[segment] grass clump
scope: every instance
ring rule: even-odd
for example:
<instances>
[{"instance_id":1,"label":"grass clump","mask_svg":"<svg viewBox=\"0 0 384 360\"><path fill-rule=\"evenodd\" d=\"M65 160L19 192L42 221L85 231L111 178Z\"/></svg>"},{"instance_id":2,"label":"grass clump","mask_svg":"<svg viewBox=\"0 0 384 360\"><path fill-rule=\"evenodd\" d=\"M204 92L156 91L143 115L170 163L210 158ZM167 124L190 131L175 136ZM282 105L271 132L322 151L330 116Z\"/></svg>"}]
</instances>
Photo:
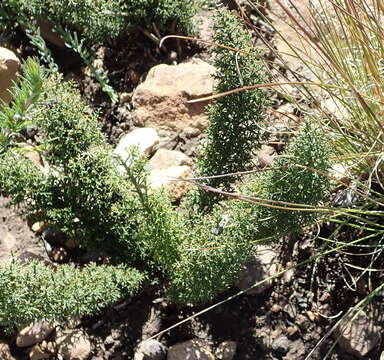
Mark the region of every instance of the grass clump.
<instances>
[{"instance_id":1,"label":"grass clump","mask_svg":"<svg viewBox=\"0 0 384 360\"><path fill-rule=\"evenodd\" d=\"M62 265L56 269L36 260L26 264L15 261L0 265L0 325L10 329L15 327L20 328L34 321L44 319L50 321L63 321L74 315L89 315L97 313L107 306L111 305L124 296L135 295L145 277L136 270L123 266L97 266L91 263L82 269L77 268L72 265Z\"/></svg>"},{"instance_id":2,"label":"grass clump","mask_svg":"<svg viewBox=\"0 0 384 360\"><path fill-rule=\"evenodd\" d=\"M207 131L207 139L203 149L203 154L198 163L199 176L204 177L238 172L248 169L251 165L251 161L262 140L265 136L262 124L265 109L268 102L268 96L260 90L256 89L251 91L235 93L215 100L208 111L209 125ZM214 92L221 93L244 86L260 84L266 80L266 75L261 63L257 57L257 52L252 49L251 36L247 33L242 24L232 13L226 10L219 10L216 15L213 40L219 44L238 49L238 52L226 48L218 47L213 48L214 64L217 70L214 76L217 81ZM225 190L230 190L236 176L229 176L204 180L207 185ZM210 210L220 197L212 193L200 191L198 201L200 209Z\"/></svg>"}]
</instances>

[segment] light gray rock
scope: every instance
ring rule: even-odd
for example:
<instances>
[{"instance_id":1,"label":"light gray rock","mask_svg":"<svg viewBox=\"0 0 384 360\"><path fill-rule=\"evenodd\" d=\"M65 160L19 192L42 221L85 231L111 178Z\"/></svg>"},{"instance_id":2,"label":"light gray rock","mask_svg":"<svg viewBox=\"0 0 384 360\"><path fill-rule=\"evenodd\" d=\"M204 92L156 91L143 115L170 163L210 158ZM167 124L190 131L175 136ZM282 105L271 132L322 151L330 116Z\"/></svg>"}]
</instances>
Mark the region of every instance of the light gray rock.
<instances>
[{"instance_id":1,"label":"light gray rock","mask_svg":"<svg viewBox=\"0 0 384 360\"><path fill-rule=\"evenodd\" d=\"M290 343L288 339L285 335L281 335L278 337L273 341L271 346L273 350L274 351L278 354L280 355L284 355L289 351Z\"/></svg>"},{"instance_id":2,"label":"light gray rock","mask_svg":"<svg viewBox=\"0 0 384 360\"><path fill-rule=\"evenodd\" d=\"M237 347L237 343L233 341L223 341L217 348L215 354L217 360L231 360L235 357Z\"/></svg>"},{"instance_id":3,"label":"light gray rock","mask_svg":"<svg viewBox=\"0 0 384 360\"><path fill-rule=\"evenodd\" d=\"M59 333L57 337L56 342L58 350L58 354L65 360L87 360L91 352L91 343L88 337L82 330L78 329L74 329L72 330L64 330Z\"/></svg>"},{"instance_id":4,"label":"light gray rock","mask_svg":"<svg viewBox=\"0 0 384 360\"><path fill-rule=\"evenodd\" d=\"M205 128L207 124L207 119L204 114L204 110L208 102L200 102L192 104L187 103L188 100L208 96L212 94L215 81L211 75L215 72L215 68L211 65L199 59L192 59L190 62L173 65L160 64L152 68L147 75L146 80L135 89L132 99L134 110L133 115L136 123L170 132L181 131L187 127L197 128L201 130Z\"/></svg>"},{"instance_id":5,"label":"light gray rock","mask_svg":"<svg viewBox=\"0 0 384 360\"><path fill-rule=\"evenodd\" d=\"M185 342L174 345L169 348L167 356L167 360L216 360L211 350L209 343L203 340L199 339L194 339Z\"/></svg>"},{"instance_id":6,"label":"light gray rock","mask_svg":"<svg viewBox=\"0 0 384 360\"><path fill-rule=\"evenodd\" d=\"M152 339L150 340L141 342L137 348L134 358L134 360L164 360L166 357L167 352L167 348L161 343L156 340Z\"/></svg>"},{"instance_id":7,"label":"light gray rock","mask_svg":"<svg viewBox=\"0 0 384 360\"><path fill-rule=\"evenodd\" d=\"M341 102L334 98L328 98L324 100L323 100L320 105L322 110L332 115L338 120L344 120L351 116L347 108Z\"/></svg>"},{"instance_id":8,"label":"light gray rock","mask_svg":"<svg viewBox=\"0 0 384 360\"><path fill-rule=\"evenodd\" d=\"M363 358L381 342L381 336L379 327L375 325L373 319L367 316L364 311L360 310L355 317L351 315L346 316L340 323L334 334L335 337L338 341L338 345L346 352L359 358Z\"/></svg>"},{"instance_id":9,"label":"light gray rock","mask_svg":"<svg viewBox=\"0 0 384 360\"><path fill-rule=\"evenodd\" d=\"M0 99L4 101L5 103L9 103L11 99L11 95L8 90L12 87L13 82L17 80L18 72L20 68L21 63L16 54L6 48L0 47Z\"/></svg>"},{"instance_id":10,"label":"light gray rock","mask_svg":"<svg viewBox=\"0 0 384 360\"><path fill-rule=\"evenodd\" d=\"M245 290L257 283L267 278L276 274L277 270L277 262L276 264L277 255L274 250L267 246L259 246L256 254L249 258L244 267L236 284L241 290ZM270 288L272 284L271 280L268 280L263 283L247 291L247 295L257 295L263 293Z\"/></svg>"},{"instance_id":11,"label":"light gray rock","mask_svg":"<svg viewBox=\"0 0 384 360\"><path fill-rule=\"evenodd\" d=\"M29 325L21 330L17 335L16 342L17 347L26 347L34 345L41 342L45 339L51 334L54 329L54 325L50 324L45 321L39 321Z\"/></svg>"},{"instance_id":12,"label":"light gray rock","mask_svg":"<svg viewBox=\"0 0 384 360\"><path fill-rule=\"evenodd\" d=\"M152 128L138 128L123 136L116 147L112 153L118 156L124 161L128 161L128 151L132 146L136 146L139 153L150 155L153 148L156 144L158 144L160 139L158 135L156 130Z\"/></svg>"}]
</instances>

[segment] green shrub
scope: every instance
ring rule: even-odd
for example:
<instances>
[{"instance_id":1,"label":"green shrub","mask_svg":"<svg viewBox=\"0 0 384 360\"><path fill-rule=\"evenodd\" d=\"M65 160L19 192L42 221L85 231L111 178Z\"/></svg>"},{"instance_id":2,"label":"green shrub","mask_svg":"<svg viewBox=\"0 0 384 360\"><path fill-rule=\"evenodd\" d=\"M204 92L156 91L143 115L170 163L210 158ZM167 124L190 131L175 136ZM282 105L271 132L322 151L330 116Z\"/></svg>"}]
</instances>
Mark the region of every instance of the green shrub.
<instances>
[{"instance_id":1,"label":"green shrub","mask_svg":"<svg viewBox=\"0 0 384 360\"><path fill-rule=\"evenodd\" d=\"M188 239L180 248L180 260L175 266L172 276L170 295L176 301L186 303L204 302L213 298L217 293L230 287L238 276L243 264L254 251L257 243L276 240L283 235L298 231L304 226L316 220L319 214L314 211L299 211L285 210L286 205L278 204L282 209L268 207L237 200L231 200L219 206L215 206L211 214L195 219L193 230ZM300 130L285 154L275 161L272 171L256 176L239 189L244 195L264 199L316 206L326 197L329 186L328 178L321 174L329 169L329 149L324 134L316 126L306 123ZM312 171L307 168L315 169L321 172ZM309 168L298 167L299 165Z\"/></svg>"},{"instance_id":2,"label":"green shrub","mask_svg":"<svg viewBox=\"0 0 384 360\"><path fill-rule=\"evenodd\" d=\"M195 0L190 1L176 0L136 0L134 1L125 1L123 7L124 11L127 15L127 21L128 27L135 29L139 26L149 29L155 24L161 35L165 32L171 30L172 32L177 31L185 33L191 33L195 30L191 19L196 13L200 2ZM176 26L172 25L173 21Z\"/></svg>"},{"instance_id":3,"label":"green shrub","mask_svg":"<svg viewBox=\"0 0 384 360\"><path fill-rule=\"evenodd\" d=\"M110 266L98 266L91 264L81 269L71 265L62 265L56 268L45 265L41 262L34 261L25 265L15 261L0 265L0 325L8 328L21 327L38 320L44 319L50 321L63 321L74 315L89 315L98 313L107 306L111 305L124 296L130 296L135 295L145 277L136 270L121 266L114 267Z\"/></svg>"},{"instance_id":4,"label":"green shrub","mask_svg":"<svg viewBox=\"0 0 384 360\"><path fill-rule=\"evenodd\" d=\"M215 100L208 111L209 125L207 131L207 141L203 149L203 154L198 164L199 168L199 176L203 177L238 172L249 168L256 151L260 146L260 142L266 136L261 124L264 117L264 111L268 102L268 96L260 90L256 89L245 92L238 92ZM214 92L221 93L244 86L260 84L267 79L262 65L257 56L257 52L252 49L251 36L247 33L242 24L231 12L224 10L219 10L215 19L213 40L217 43L242 50L246 53L239 52L219 47L213 48L214 64L217 70L214 76L217 82ZM230 176L210 179L205 181L207 185L225 190L230 190L232 184L237 177ZM215 194L204 191L199 191L199 201L200 208L210 210L213 204L220 198Z\"/></svg>"},{"instance_id":5,"label":"green shrub","mask_svg":"<svg viewBox=\"0 0 384 360\"><path fill-rule=\"evenodd\" d=\"M44 72L40 72L43 78L42 90L33 100L33 111L29 112L30 122L38 127L38 149L49 162L51 168L43 173L31 161L23 158L21 145L15 141L10 143L0 157L0 193L13 198L14 205L23 203L28 214L35 215L80 241L80 246L100 249L112 256L115 263L121 262L141 266L152 272L161 272L170 282L170 296L177 302L200 302L210 300L219 292L229 287L237 277L242 265L253 251L253 242L268 237L275 237L295 230L316 218L314 213L264 207L236 201L231 201L213 207L209 214L195 213L193 223L172 207L168 198L161 192L150 190L147 183L147 159L132 152L123 174L118 171L119 164L100 131L96 115L83 104L78 93L71 83L64 83L56 73L45 78ZM286 153L278 159L273 170L254 177L244 190L249 195L269 199L317 205L325 195L328 184L327 179L306 167L327 171L329 165L327 159L328 153L324 137L318 128L306 123ZM15 99L8 110L11 114L19 100Z\"/></svg>"},{"instance_id":6,"label":"green shrub","mask_svg":"<svg viewBox=\"0 0 384 360\"><path fill-rule=\"evenodd\" d=\"M272 170L255 176L240 190L247 195L261 199L292 203L290 204L258 202L273 206L256 206L245 202L233 201L231 205L232 216L234 220L234 227L242 239L247 238L251 240L269 238L276 239L284 235L298 231L304 226L316 220L319 215L316 211L310 211L285 210L285 208L298 208L292 204L307 205L307 210L311 206L315 206L325 199L330 185L329 179L325 176L330 168L330 148L323 132L316 126L307 121L298 132L286 152L275 160Z\"/></svg>"},{"instance_id":7,"label":"green shrub","mask_svg":"<svg viewBox=\"0 0 384 360\"><path fill-rule=\"evenodd\" d=\"M222 220L222 211L214 211L214 214L200 218L200 223L193 226L193 232L190 231L188 239L179 247L180 257L179 261L174 264L174 268L171 274L171 280L169 290L169 295L172 301L180 303L203 303L211 300L219 293L231 287L238 277L239 271L254 249L250 243L240 240L236 242L232 237L218 231L219 224Z\"/></svg>"},{"instance_id":8,"label":"green shrub","mask_svg":"<svg viewBox=\"0 0 384 360\"><path fill-rule=\"evenodd\" d=\"M20 23L28 24L40 18L44 18L54 25L62 25L71 30L80 31L83 37L89 41L102 41L112 38L116 38L125 28L136 30L138 26L151 27L156 24L158 29L163 32L174 20L179 31L190 31L192 27L191 18L196 12L196 1L186 2L179 0L128 0L124 1L118 0L80 0L64 2L60 0L3 0L0 10L7 14L7 21L10 17L9 12L13 12L13 19L17 18Z\"/></svg>"},{"instance_id":9,"label":"green shrub","mask_svg":"<svg viewBox=\"0 0 384 360\"><path fill-rule=\"evenodd\" d=\"M49 77L44 83L44 93L40 98L38 111L33 118L33 123L39 127L42 136L44 136L44 141L46 150L44 154L51 165L58 166L65 166L70 159L74 159L92 146L97 146L105 143L105 139L100 130L97 114L90 109L82 100L73 84L69 82L63 82L61 77L55 74Z\"/></svg>"},{"instance_id":10,"label":"green shrub","mask_svg":"<svg viewBox=\"0 0 384 360\"><path fill-rule=\"evenodd\" d=\"M71 83L63 83L56 73L44 80L44 91L35 103L35 109L31 121L38 126L41 144L39 148L51 167L44 175L31 161L24 158L18 146L10 147L0 158L0 193L7 196L12 196L14 204L25 203L27 215L36 215L65 232L68 236L77 238L82 246L100 248L124 262L144 261L166 271L175 260L177 252L177 245L181 242L183 231L182 221L173 210L168 199L161 193L147 191L146 179L147 174L141 170L146 166L146 160L136 156L127 167L128 175L120 174L117 170L117 163L99 128L96 114L88 109ZM142 186L145 191L145 200L140 195Z\"/></svg>"}]
</instances>

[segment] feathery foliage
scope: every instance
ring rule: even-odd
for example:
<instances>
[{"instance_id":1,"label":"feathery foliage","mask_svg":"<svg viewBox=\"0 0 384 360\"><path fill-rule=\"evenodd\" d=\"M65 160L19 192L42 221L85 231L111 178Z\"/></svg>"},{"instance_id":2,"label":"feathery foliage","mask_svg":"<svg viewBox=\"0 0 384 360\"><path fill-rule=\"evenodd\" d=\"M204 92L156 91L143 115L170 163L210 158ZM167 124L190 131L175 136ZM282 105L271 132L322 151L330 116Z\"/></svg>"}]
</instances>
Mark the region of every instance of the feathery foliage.
<instances>
[{"instance_id":1,"label":"feathery foliage","mask_svg":"<svg viewBox=\"0 0 384 360\"><path fill-rule=\"evenodd\" d=\"M136 31L139 26L152 27L154 23L159 31L163 31L174 22L177 27L173 30L189 31L193 28L191 18L196 12L197 5L195 1L186 2L179 0L162 0L158 1L150 0L131 0L127 1L113 0L80 0L64 2L60 0L4 0L0 8L7 15L6 20L13 21L17 19L19 23L28 24L44 19L54 25L62 25L73 31L79 31L87 41L96 42L118 37L125 29Z\"/></svg>"},{"instance_id":2,"label":"feathery foliage","mask_svg":"<svg viewBox=\"0 0 384 360\"><path fill-rule=\"evenodd\" d=\"M282 204L273 204L273 207L267 207L268 203L261 201L258 205L238 200L231 200L221 207L216 206L210 215L199 219L194 225L194 231L180 249L180 260L175 266L172 276L170 295L174 300L182 302L203 302L211 299L219 292L230 287L236 279L247 258L255 251L254 243L272 241L283 235L298 231L304 226L316 220L318 216L315 211L306 211L311 206L316 206L326 197L329 186L329 179L324 175L329 169L329 150L325 136L320 129L309 123L305 123L284 155L277 160L270 172L257 175L240 189L246 195L268 200L296 203L295 208L303 203L304 211L293 211L285 208L293 208Z\"/></svg>"},{"instance_id":3,"label":"feathery foliage","mask_svg":"<svg viewBox=\"0 0 384 360\"><path fill-rule=\"evenodd\" d=\"M29 57L23 65L23 76L21 77L19 85L15 85L11 91L13 100L9 105L5 104L0 104L0 153L4 151L13 141L21 136L21 132L25 129L27 125L31 123L31 118L36 112L35 104L42 92L43 83L45 75L43 70L36 61Z\"/></svg>"},{"instance_id":4,"label":"feathery foliage","mask_svg":"<svg viewBox=\"0 0 384 360\"><path fill-rule=\"evenodd\" d=\"M109 266L90 264L82 269L77 268L72 265L65 265L55 268L38 261L33 261L25 265L17 261L0 265L0 325L10 328L25 326L34 321L44 319L50 321L63 321L74 315L89 315L98 313L105 307L114 303L124 296L130 296L136 294L145 277L136 270L123 266Z\"/></svg>"},{"instance_id":5,"label":"feathery foliage","mask_svg":"<svg viewBox=\"0 0 384 360\"><path fill-rule=\"evenodd\" d=\"M236 172L245 170L251 165L251 161L262 140L265 136L262 124L265 109L268 102L267 94L258 89L235 93L215 100L208 111L209 125L207 131L207 141L203 148L203 154L198 164L199 173L202 177ZM226 10L218 10L215 20L213 40L219 44L238 49L237 52L225 48L213 47L214 64L217 70L214 76L217 81L214 91L219 93L245 86L263 83L266 79L266 75L260 61L257 57L257 53L252 47L251 37L243 27L242 23L230 12ZM200 209L210 210L219 197L218 195L199 190L198 201ZM236 177L221 177L204 181L208 185L225 190L229 190Z\"/></svg>"}]
</instances>

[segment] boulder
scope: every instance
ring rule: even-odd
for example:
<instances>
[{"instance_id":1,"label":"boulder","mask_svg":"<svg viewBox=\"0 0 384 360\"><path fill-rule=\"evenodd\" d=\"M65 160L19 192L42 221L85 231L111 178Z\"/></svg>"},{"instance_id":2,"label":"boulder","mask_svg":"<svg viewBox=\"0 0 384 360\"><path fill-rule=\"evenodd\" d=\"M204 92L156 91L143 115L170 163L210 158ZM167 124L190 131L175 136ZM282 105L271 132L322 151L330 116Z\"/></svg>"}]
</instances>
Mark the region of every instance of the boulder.
<instances>
[{"instance_id":1,"label":"boulder","mask_svg":"<svg viewBox=\"0 0 384 360\"><path fill-rule=\"evenodd\" d=\"M5 48L0 47L0 100L2 100L6 103L10 102L12 97L8 90L10 89L13 83L17 80L18 72L20 68L21 63L17 56L11 51Z\"/></svg>"},{"instance_id":2,"label":"boulder","mask_svg":"<svg viewBox=\"0 0 384 360\"><path fill-rule=\"evenodd\" d=\"M58 354L65 360L86 360L89 356L91 352L91 343L88 337L82 330L78 329L74 329L72 330L64 330L58 334L56 341L57 346L58 350Z\"/></svg>"},{"instance_id":3,"label":"boulder","mask_svg":"<svg viewBox=\"0 0 384 360\"><path fill-rule=\"evenodd\" d=\"M189 100L208 96L212 94L215 81L211 75L215 73L215 68L211 65L199 59L192 59L190 62L173 65L162 64L154 67L149 71L145 81L136 88L133 94L132 101L134 109L133 115L136 123L141 124L147 127L153 127L168 132L181 131L187 127L197 128L201 130L205 128L207 124L207 120L204 111L208 101L191 104L186 103Z\"/></svg>"},{"instance_id":4,"label":"boulder","mask_svg":"<svg viewBox=\"0 0 384 360\"><path fill-rule=\"evenodd\" d=\"M29 325L21 330L17 335L16 342L17 347L26 347L34 345L41 342L47 338L51 334L54 329L54 325L50 324L45 321L39 321Z\"/></svg>"},{"instance_id":5,"label":"boulder","mask_svg":"<svg viewBox=\"0 0 384 360\"><path fill-rule=\"evenodd\" d=\"M181 343L175 344L169 348L167 356L167 360L215 360L215 358L211 351L209 343L203 340L199 339L194 339Z\"/></svg>"},{"instance_id":6,"label":"boulder","mask_svg":"<svg viewBox=\"0 0 384 360\"><path fill-rule=\"evenodd\" d=\"M165 360L167 351L167 349L163 344L156 340L152 339L150 340L141 342L138 346L137 349L135 353L134 360Z\"/></svg>"},{"instance_id":7,"label":"boulder","mask_svg":"<svg viewBox=\"0 0 384 360\"><path fill-rule=\"evenodd\" d=\"M250 257L245 264L241 273L238 281L236 285L242 290L245 290L257 283L270 277L277 273L277 265L275 262L278 257L275 251L269 247L260 245L256 254ZM272 280L268 280L246 292L249 295L255 295L262 294L266 291L272 286Z\"/></svg>"},{"instance_id":8,"label":"boulder","mask_svg":"<svg viewBox=\"0 0 384 360\"><path fill-rule=\"evenodd\" d=\"M375 325L373 319L367 316L364 311L360 310L354 317L353 314L345 316L334 333L335 339L338 339L338 345L346 352L360 358L365 358L369 353L372 350L381 342L381 336L379 327Z\"/></svg>"}]
</instances>

